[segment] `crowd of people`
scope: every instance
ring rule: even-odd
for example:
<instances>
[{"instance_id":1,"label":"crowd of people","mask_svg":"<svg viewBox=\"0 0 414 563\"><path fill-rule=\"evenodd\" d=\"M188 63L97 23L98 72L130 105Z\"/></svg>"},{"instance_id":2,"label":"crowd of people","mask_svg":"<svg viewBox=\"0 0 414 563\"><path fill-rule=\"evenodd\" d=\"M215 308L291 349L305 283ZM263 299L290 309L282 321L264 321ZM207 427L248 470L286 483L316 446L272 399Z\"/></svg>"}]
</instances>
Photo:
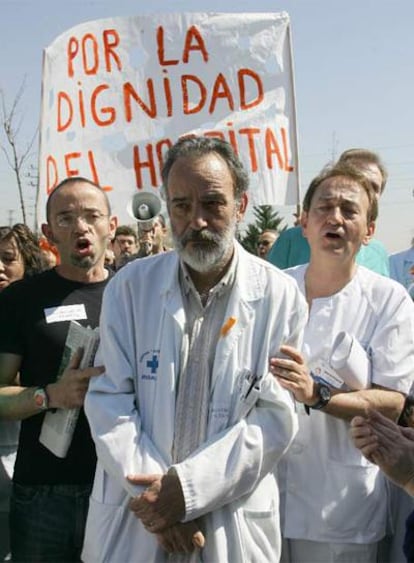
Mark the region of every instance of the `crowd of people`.
<instances>
[{"instance_id":1,"label":"crowd of people","mask_svg":"<svg viewBox=\"0 0 414 563\"><path fill-rule=\"evenodd\" d=\"M307 188L298 225L281 233L268 229L259 234L256 257L238 243L236 233L247 209L249 177L229 143L210 137L181 138L168 152L163 163L161 192L169 219L159 212L150 222L119 226L105 191L87 178L73 177L63 180L49 195L41 237L36 237L24 224L0 229L0 558L19 561L144 563L168 561L208 562L359 563L414 561L414 502L414 399L410 396L414 375L414 262L412 248L388 258L385 248L374 236L381 196L388 178L380 156L365 149L350 149L323 169ZM66 456L58 457L39 441L45 414L63 409L80 410ZM100 342L93 367L82 365L83 346L65 363L65 343L70 322L99 329ZM333 363L334 349L348 338L351 343L338 367Z\"/></svg>"}]
</instances>

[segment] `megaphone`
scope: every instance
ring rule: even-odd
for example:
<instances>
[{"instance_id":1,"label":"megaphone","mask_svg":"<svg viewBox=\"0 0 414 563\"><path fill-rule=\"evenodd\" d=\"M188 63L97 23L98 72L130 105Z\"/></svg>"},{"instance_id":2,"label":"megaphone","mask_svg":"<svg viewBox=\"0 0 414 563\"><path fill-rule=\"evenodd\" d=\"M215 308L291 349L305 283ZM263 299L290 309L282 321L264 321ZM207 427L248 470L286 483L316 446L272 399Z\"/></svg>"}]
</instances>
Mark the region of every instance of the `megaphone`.
<instances>
[{"instance_id":1,"label":"megaphone","mask_svg":"<svg viewBox=\"0 0 414 563\"><path fill-rule=\"evenodd\" d=\"M127 211L130 216L138 222L138 226L141 230L148 231L152 229L154 222L154 220L161 210L161 201L155 194L148 192L139 192L134 194L134 195L127 205Z\"/></svg>"}]
</instances>

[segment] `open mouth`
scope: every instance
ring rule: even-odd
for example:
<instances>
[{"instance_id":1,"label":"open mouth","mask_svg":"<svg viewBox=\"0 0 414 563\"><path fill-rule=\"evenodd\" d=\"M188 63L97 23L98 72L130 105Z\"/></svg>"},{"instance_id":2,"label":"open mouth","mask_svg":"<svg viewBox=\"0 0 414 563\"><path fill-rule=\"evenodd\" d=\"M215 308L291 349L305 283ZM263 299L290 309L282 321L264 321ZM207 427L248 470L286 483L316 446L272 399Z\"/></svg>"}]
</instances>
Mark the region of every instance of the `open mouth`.
<instances>
[{"instance_id":1,"label":"open mouth","mask_svg":"<svg viewBox=\"0 0 414 563\"><path fill-rule=\"evenodd\" d=\"M79 254L84 255L88 254L90 251L92 247L91 242L86 239L79 239L76 243L76 250Z\"/></svg>"},{"instance_id":2,"label":"open mouth","mask_svg":"<svg viewBox=\"0 0 414 563\"><path fill-rule=\"evenodd\" d=\"M335 239L340 239L342 238L338 233L330 232L329 232L324 235L328 238Z\"/></svg>"}]
</instances>

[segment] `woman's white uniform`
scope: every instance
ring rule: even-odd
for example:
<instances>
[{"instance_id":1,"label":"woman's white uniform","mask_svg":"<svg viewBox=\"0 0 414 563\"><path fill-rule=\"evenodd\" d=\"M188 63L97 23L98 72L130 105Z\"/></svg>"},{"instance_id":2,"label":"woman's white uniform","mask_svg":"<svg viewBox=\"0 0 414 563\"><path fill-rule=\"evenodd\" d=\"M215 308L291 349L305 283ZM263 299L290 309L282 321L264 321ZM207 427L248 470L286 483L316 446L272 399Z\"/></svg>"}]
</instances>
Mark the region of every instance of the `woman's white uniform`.
<instances>
[{"instance_id":1,"label":"woman's white uniform","mask_svg":"<svg viewBox=\"0 0 414 563\"><path fill-rule=\"evenodd\" d=\"M237 245L238 262L235 283L230 296L225 318L235 317L236 323L218 342L212 376L207 441L187 459L175 465L184 491L187 522L204 515L206 547L192 559L214 563L227 562L278 561L280 552L277 484L273 471L276 462L286 450L298 427L290 395L282 389L268 371L268 358L277 353L282 342L300 347L307 314L305 302L293 280L264 261L249 254ZM159 548L155 537L146 531L127 506L128 499L139 490L127 484L126 475L137 473L164 473L171 464L177 380L180 367L185 319L178 277L179 262L176 252L133 262L118 273L107 287L102 306L100 359L107 371L91 382L85 405L97 449L98 464L90 506L83 556L84 561L140 562L167 561L169 556ZM253 376L257 376L257 383L247 395Z\"/></svg>"}]
</instances>

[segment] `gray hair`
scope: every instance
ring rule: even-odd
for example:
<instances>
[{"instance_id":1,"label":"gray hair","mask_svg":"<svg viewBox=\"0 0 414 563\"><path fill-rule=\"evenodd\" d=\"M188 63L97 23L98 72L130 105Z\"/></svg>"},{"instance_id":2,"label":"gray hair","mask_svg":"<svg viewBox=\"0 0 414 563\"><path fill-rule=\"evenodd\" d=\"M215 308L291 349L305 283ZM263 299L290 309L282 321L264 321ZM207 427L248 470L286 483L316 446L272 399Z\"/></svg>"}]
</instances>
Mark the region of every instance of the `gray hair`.
<instances>
[{"instance_id":1,"label":"gray hair","mask_svg":"<svg viewBox=\"0 0 414 563\"><path fill-rule=\"evenodd\" d=\"M388 173L386 168L379 155L371 150L362 148L352 148L344 151L339 157L338 162L347 162L351 163L354 167L358 167L358 164L367 165L373 165L377 166L380 172L382 177L381 188L381 194L383 193L388 177Z\"/></svg>"},{"instance_id":2,"label":"gray hair","mask_svg":"<svg viewBox=\"0 0 414 563\"><path fill-rule=\"evenodd\" d=\"M173 165L179 158L184 157L203 156L211 153L215 153L222 157L229 169L234 182L234 192L235 198L238 202L243 194L247 192L249 183L248 175L241 161L238 157L229 143L219 138L198 136L187 136L180 139L168 150L161 174L163 184L161 188L161 195L167 200L167 186L169 173Z\"/></svg>"}]
</instances>

